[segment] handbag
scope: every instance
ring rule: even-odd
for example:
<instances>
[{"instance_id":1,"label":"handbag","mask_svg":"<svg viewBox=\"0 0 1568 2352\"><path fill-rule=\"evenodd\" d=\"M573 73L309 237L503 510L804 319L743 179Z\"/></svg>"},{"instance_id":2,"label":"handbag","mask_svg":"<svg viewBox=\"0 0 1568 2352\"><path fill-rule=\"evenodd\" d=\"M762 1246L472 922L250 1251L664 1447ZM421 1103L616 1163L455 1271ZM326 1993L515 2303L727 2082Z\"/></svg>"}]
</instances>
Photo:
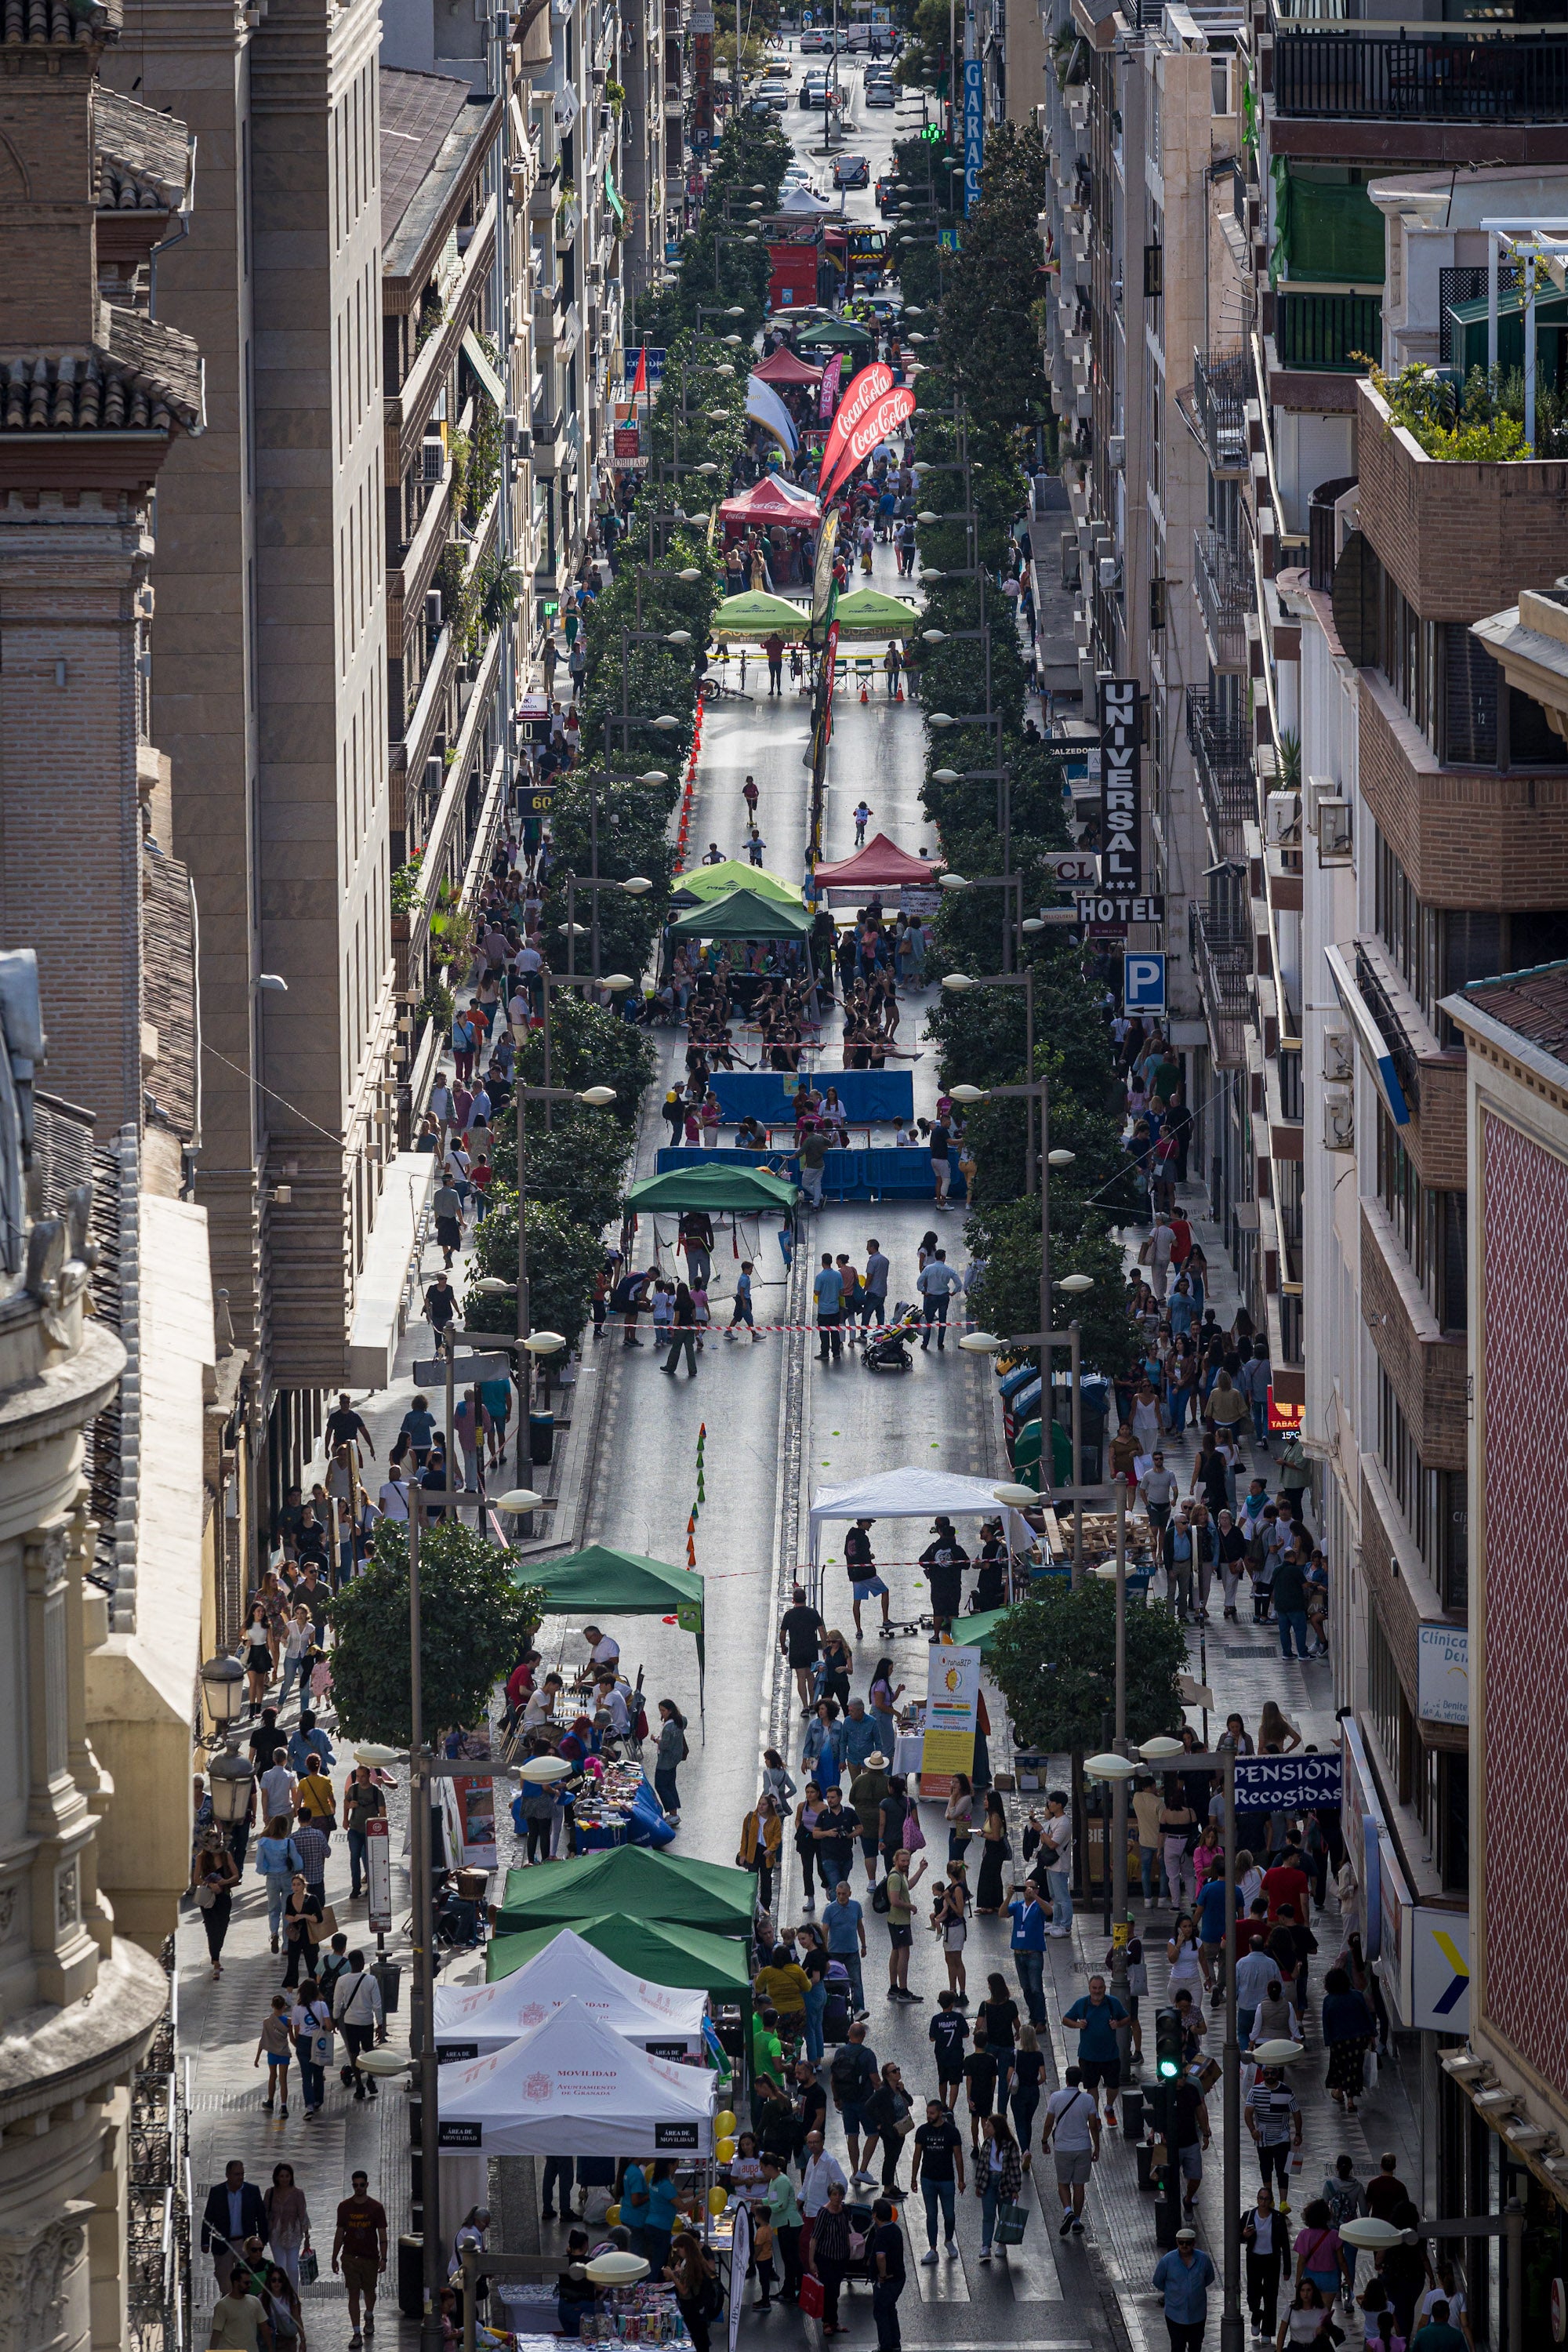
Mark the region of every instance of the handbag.
<instances>
[{"instance_id":1,"label":"handbag","mask_svg":"<svg viewBox=\"0 0 1568 2352\"><path fill-rule=\"evenodd\" d=\"M912 1854L925 1847L926 1843L917 1811L911 1807L906 1815L903 1827L902 1841L904 1850Z\"/></svg>"},{"instance_id":2,"label":"handbag","mask_svg":"<svg viewBox=\"0 0 1568 2352\"><path fill-rule=\"evenodd\" d=\"M803 2315L821 2320L825 2312L825 2294L822 2280L808 2273L801 2280L798 2297L798 2307Z\"/></svg>"},{"instance_id":3,"label":"handbag","mask_svg":"<svg viewBox=\"0 0 1568 2352\"><path fill-rule=\"evenodd\" d=\"M1028 2217L1028 2207L1019 2203L1005 2203L999 2209L995 2231L996 2242L1003 2245L1015 2245L1023 2242Z\"/></svg>"},{"instance_id":4,"label":"handbag","mask_svg":"<svg viewBox=\"0 0 1568 2352\"><path fill-rule=\"evenodd\" d=\"M319 2277L319 2258L313 2247L307 2243L301 2247L298 2258L298 2273L299 2282L302 2286L317 2284Z\"/></svg>"},{"instance_id":5,"label":"handbag","mask_svg":"<svg viewBox=\"0 0 1568 2352\"><path fill-rule=\"evenodd\" d=\"M196 1892L196 1898L199 1907L205 1911L212 1909L216 1902L218 1890L205 1881L198 1885Z\"/></svg>"}]
</instances>

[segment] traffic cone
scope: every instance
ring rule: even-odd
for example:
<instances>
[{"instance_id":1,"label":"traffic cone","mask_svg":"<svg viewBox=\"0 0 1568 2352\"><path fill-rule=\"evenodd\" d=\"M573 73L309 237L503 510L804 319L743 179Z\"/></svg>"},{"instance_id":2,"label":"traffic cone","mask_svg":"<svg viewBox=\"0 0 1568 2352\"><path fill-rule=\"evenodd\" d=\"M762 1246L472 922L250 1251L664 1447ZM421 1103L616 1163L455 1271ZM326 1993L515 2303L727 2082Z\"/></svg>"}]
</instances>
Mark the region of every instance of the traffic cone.
<instances>
[{"instance_id":1,"label":"traffic cone","mask_svg":"<svg viewBox=\"0 0 1568 2352\"><path fill-rule=\"evenodd\" d=\"M866 705L868 701L868 693L867 684L862 680L859 695L859 700L862 705Z\"/></svg>"},{"instance_id":2,"label":"traffic cone","mask_svg":"<svg viewBox=\"0 0 1568 2352\"><path fill-rule=\"evenodd\" d=\"M694 1541L689 1534L687 1547L687 1557L686 1565L690 1569L696 1569L696 1558Z\"/></svg>"},{"instance_id":3,"label":"traffic cone","mask_svg":"<svg viewBox=\"0 0 1568 2352\"><path fill-rule=\"evenodd\" d=\"M697 1513L695 1507L689 1517L688 1532L689 1537L694 1534L697 1519Z\"/></svg>"},{"instance_id":4,"label":"traffic cone","mask_svg":"<svg viewBox=\"0 0 1568 2352\"><path fill-rule=\"evenodd\" d=\"M894 698L896 702L902 703L905 699L900 683L897 688Z\"/></svg>"}]
</instances>

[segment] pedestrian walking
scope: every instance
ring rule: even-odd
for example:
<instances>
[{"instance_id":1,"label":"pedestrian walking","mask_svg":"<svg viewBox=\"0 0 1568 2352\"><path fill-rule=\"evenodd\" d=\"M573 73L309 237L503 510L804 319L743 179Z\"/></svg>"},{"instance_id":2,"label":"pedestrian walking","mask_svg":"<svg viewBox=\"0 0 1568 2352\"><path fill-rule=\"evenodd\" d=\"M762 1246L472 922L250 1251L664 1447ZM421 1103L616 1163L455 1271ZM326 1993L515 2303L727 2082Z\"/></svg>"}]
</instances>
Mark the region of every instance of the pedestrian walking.
<instances>
[{"instance_id":1,"label":"pedestrian walking","mask_svg":"<svg viewBox=\"0 0 1568 2352\"><path fill-rule=\"evenodd\" d=\"M362 1884L368 1888L369 1822L386 1814L385 1799L369 1766L357 1766L344 1789L342 1813L351 1869L351 1901L361 1896Z\"/></svg>"},{"instance_id":2,"label":"pedestrian walking","mask_svg":"<svg viewBox=\"0 0 1568 2352\"><path fill-rule=\"evenodd\" d=\"M269 2010L262 2021L252 2068L259 2067L265 2058L268 2070L263 2111L272 2115L276 2103L282 2117L288 2115L288 2081L292 2048L289 2028L289 2003L280 1992L272 1996Z\"/></svg>"},{"instance_id":3,"label":"pedestrian walking","mask_svg":"<svg viewBox=\"0 0 1568 2352\"><path fill-rule=\"evenodd\" d=\"M873 2226L867 2238L867 2252L872 2281L872 2305L879 2352L902 2352L897 2304L906 2283L903 2230L894 2219L891 2201L879 2198L872 2209Z\"/></svg>"},{"instance_id":4,"label":"pedestrian walking","mask_svg":"<svg viewBox=\"0 0 1568 2352\"><path fill-rule=\"evenodd\" d=\"M209 2188L201 2222L200 2252L211 2258L219 2297L226 2294L232 2274L247 2239L266 2236L266 2217L260 2190L246 2180L244 2162L235 2159L226 2164L223 2180Z\"/></svg>"},{"instance_id":5,"label":"pedestrian walking","mask_svg":"<svg viewBox=\"0 0 1568 2352\"><path fill-rule=\"evenodd\" d=\"M921 1349L928 1352L933 1328L936 1331L939 1353L945 1351L946 1327L951 1297L963 1288L961 1276L946 1263L945 1251L939 1247L919 1274L916 1286L925 1307ZM933 1129L933 1165L936 1154Z\"/></svg>"},{"instance_id":6,"label":"pedestrian walking","mask_svg":"<svg viewBox=\"0 0 1568 2352\"><path fill-rule=\"evenodd\" d=\"M1152 2274L1153 2290L1161 2294L1171 2352L1201 2352L1206 2326L1208 2290L1217 2275L1209 2254L1198 2247L1194 2230L1186 2226L1176 2232L1176 2246L1163 2255Z\"/></svg>"},{"instance_id":7,"label":"pedestrian walking","mask_svg":"<svg viewBox=\"0 0 1568 2352\"><path fill-rule=\"evenodd\" d=\"M265 2234L275 2262L284 2272L292 2285L299 2285L299 2261L301 2249L310 2243L310 2218L305 2193L296 2186L294 2167L283 2161L273 2168L271 2183L263 2199L266 2221Z\"/></svg>"},{"instance_id":8,"label":"pedestrian walking","mask_svg":"<svg viewBox=\"0 0 1568 2352\"><path fill-rule=\"evenodd\" d=\"M905 2003L916 2001L921 1997L910 1991L907 1982L913 1922L912 1889L924 1874L928 1864L923 1855L911 1871L909 1851L901 1845L893 1856L893 1864L883 1883L881 1891L886 1895L889 1955L889 1999Z\"/></svg>"},{"instance_id":9,"label":"pedestrian walking","mask_svg":"<svg viewBox=\"0 0 1568 2352\"><path fill-rule=\"evenodd\" d=\"M1059 1790L1047 1792L1047 1822L1040 1842L1052 1906L1052 1923L1047 1933L1055 1939L1070 1935L1073 1912L1071 1891L1072 1856L1072 1826L1068 1792Z\"/></svg>"},{"instance_id":10,"label":"pedestrian walking","mask_svg":"<svg viewBox=\"0 0 1568 2352\"><path fill-rule=\"evenodd\" d=\"M378 2283L386 2264L388 2229L385 2209L369 2195L368 2174L356 2170L352 2177L352 2196L339 2203L331 2263L334 2274L341 2273L346 2288L351 2326L350 2352L360 2352L363 2343L362 2311L365 2327L373 2331Z\"/></svg>"},{"instance_id":11,"label":"pedestrian walking","mask_svg":"<svg viewBox=\"0 0 1568 2352\"><path fill-rule=\"evenodd\" d=\"M1256 2146L1262 2181L1271 2186L1277 2182L1277 2199L1280 2211L1289 2213L1288 2189L1291 2149L1301 2145L1302 2119L1300 2104L1280 2068L1266 2068L1260 2073L1247 2098L1245 2112L1247 2127Z\"/></svg>"},{"instance_id":12,"label":"pedestrian walking","mask_svg":"<svg viewBox=\"0 0 1568 2352\"><path fill-rule=\"evenodd\" d=\"M324 2103L324 2071L336 2055L331 2009L314 1976L306 1976L300 1988L298 2003L289 2015L289 2026L300 2073L302 2103L306 2121L313 2120Z\"/></svg>"},{"instance_id":13,"label":"pedestrian walking","mask_svg":"<svg viewBox=\"0 0 1568 2352\"><path fill-rule=\"evenodd\" d=\"M357 2102L368 2095L376 2096L378 2089L374 2077L363 2074L357 2061L374 2041L384 2037L384 2014L379 1983L366 1969L363 1951L351 1951L346 1968L338 1975L332 1996L333 2021L342 2031L348 2062L342 2072L345 2086L352 2082Z\"/></svg>"},{"instance_id":14,"label":"pedestrian walking","mask_svg":"<svg viewBox=\"0 0 1568 2352\"><path fill-rule=\"evenodd\" d=\"M928 2246L921 2257L922 2266L934 2266L938 2262L937 2242L938 2222L940 2217L947 2259L958 2258L955 2232L955 2199L965 2192L963 2139L942 2099L932 2098L926 2102L925 2119L912 2133L913 2154L910 2195L919 2189L924 2204Z\"/></svg>"},{"instance_id":15,"label":"pedestrian walking","mask_svg":"<svg viewBox=\"0 0 1568 2352\"><path fill-rule=\"evenodd\" d=\"M1023 2178L1021 2151L1005 2115L999 2111L986 2118L984 2141L976 2158L975 2191L982 2203L982 2243L978 2259L984 2263L990 2262L997 2221L1004 2207L1016 2203L1022 2194Z\"/></svg>"},{"instance_id":16,"label":"pedestrian walking","mask_svg":"<svg viewBox=\"0 0 1568 2352\"><path fill-rule=\"evenodd\" d=\"M200 1910L215 1980L223 1974L221 1957L231 1917L234 1889L239 1885L241 1874L221 1828L215 1823L207 1828L194 1857L190 1887Z\"/></svg>"},{"instance_id":17,"label":"pedestrian walking","mask_svg":"<svg viewBox=\"0 0 1568 2352\"><path fill-rule=\"evenodd\" d=\"M696 1315L692 1294L684 1281L676 1285L669 1325L670 1341L669 1352L659 1370L672 1376L676 1374L679 1357L684 1349L689 1378L695 1379L697 1370L695 1357Z\"/></svg>"},{"instance_id":18,"label":"pedestrian walking","mask_svg":"<svg viewBox=\"0 0 1568 2352\"><path fill-rule=\"evenodd\" d=\"M676 1775L679 1765L688 1759L689 1750L685 1734L688 1721L672 1700L666 1698L658 1702L659 1730L654 1779L655 1791L670 1824L679 1824L679 1800Z\"/></svg>"},{"instance_id":19,"label":"pedestrian walking","mask_svg":"<svg viewBox=\"0 0 1568 2352\"><path fill-rule=\"evenodd\" d=\"M1058 2235L1082 2234L1085 2192L1100 2151L1100 2124L1096 2099L1083 2085L1080 2069L1075 2064L1066 2068L1063 2086L1047 2100L1041 2152L1052 2152L1061 2215Z\"/></svg>"},{"instance_id":20,"label":"pedestrian walking","mask_svg":"<svg viewBox=\"0 0 1568 2352\"><path fill-rule=\"evenodd\" d=\"M1276 2209L1271 2189L1266 2184L1258 2188L1254 2207L1247 2212L1242 2228L1247 2303L1253 2335L1274 2336L1278 2324L1278 2303L1282 2267L1288 2248L1288 2228Z\"/></svg>"},{"instance_id":21,"label":"pedestrian walking","mask_svg":"<svg viewBox=\"0 0 1568 2352\"><path fill-rule=\"evenodd\" d=\"M819 1339L819 1361L838 1360L842 1354L841 1313L843 1285L831 1253L824 1252L813 1285Z\"/></svg>"},{"instance_id":22,"label":"pedestrian walking","mask_svg":"<svg viewBox=\"0 0 1568 2352\"><path fill-rule=\"evenodd\" d=\"M1011 1921L1011 1947L1026 2011L1031 2025L1037 2029L1047 2022L1043 1992L1044 1945L1048 1929L1048 1917L1036 1878L1026 1881L1021 1895L1016 1890L1007 1908Z\"/></svg>"},{"instance_id":23,"label":"pedestrian walking","mask_svg":"<svg viewBox=\"0 0 1568 2352\"><path fill-rule=\"evenodd\" d=\"M267 1890L268 1923L271 1952L279 1952L283 1916L294 1874L302 1872L303 1858L292 1834L288 1812L277 1812L268 1818L266 1831L256 1845L256 1866ZM291 1787L293 1775L287 1775ZM277 1750L280 1758L286 1751Z\"/></svg>"}]
</instances>

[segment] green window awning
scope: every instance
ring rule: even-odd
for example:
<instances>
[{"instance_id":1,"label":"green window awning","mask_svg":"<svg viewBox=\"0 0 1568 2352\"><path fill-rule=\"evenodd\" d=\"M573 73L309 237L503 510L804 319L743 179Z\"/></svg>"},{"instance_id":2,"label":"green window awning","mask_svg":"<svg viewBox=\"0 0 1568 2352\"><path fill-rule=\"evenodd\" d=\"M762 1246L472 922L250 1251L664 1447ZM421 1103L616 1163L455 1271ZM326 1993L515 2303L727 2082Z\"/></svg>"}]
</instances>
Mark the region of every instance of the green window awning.
<instances>
[{"instance_id":1,"label":"green window awning","mask_svg":"<svg viewBox=\"0 0 1568 2352\"><path fill-rule=\"evenodd\" d=\"M605 171L605 191L616 217L617 224L624 224L626 216L626 207L616 187L611 164L606 161Z\"/></svg>"}]
</instances>

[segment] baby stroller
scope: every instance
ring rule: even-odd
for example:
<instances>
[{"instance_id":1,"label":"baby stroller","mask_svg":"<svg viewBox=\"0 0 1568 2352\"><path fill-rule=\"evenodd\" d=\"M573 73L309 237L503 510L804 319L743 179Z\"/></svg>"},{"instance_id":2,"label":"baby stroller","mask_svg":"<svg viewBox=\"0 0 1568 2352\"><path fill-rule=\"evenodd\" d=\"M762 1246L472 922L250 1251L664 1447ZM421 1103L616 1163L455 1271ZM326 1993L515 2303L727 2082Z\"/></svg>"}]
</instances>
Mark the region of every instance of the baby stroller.
<instances>
[{"instance_id":1,"label":"baby stroller","mask_svg":"<svg viewBox=\"0 0 1568 2352\"><path fill-rule=\"evenodd\" d=\"M847 2042L854 2012L851 1985L847 1970L837 1960L830 1960L825 1979L826 1995L822 2019L822 2033L825 2043L837 2046Z\"/></svg>"},{"instance_id":2,"label":"baby stroller","mask_svg":"<svg viewBox=\"0 0 1568 2352\"><path fill-rule=\"evenodd\" d=\"M868 1336L863 1352L863 1360L867 1370L906 1371L911 1368L910 1343L913 1334L920 1328L921 1309L916 1306L902 1302L896 1306L891 1320L874 1335Z\"/></svg>"}]
</instances>

